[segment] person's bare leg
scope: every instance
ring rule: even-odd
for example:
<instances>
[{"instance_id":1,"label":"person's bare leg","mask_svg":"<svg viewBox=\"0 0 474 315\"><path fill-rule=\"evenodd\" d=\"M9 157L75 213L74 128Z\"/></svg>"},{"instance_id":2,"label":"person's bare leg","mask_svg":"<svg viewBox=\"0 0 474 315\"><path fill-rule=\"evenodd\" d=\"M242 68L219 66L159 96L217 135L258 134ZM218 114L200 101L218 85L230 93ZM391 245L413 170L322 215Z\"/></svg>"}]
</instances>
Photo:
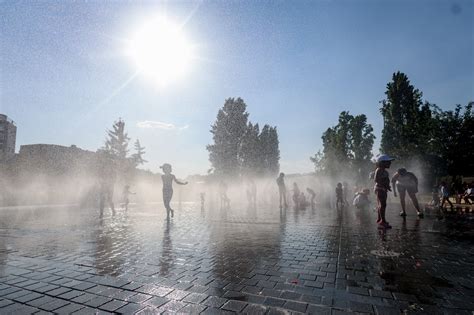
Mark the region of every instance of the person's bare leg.
<instances>
[{"instance_id":1,"label":"person's bare leg","mask_svg":"<svg viewBox=\"0 0 474 315\"><path fill-rule=\"evenodd\" d=\"M422 216L420 215L424 215L423 214L421 210L415 193L411 192L408 192L409 195L412 201L414 206L417 211L417 215Z\"/></svg>"},{"instance_id":2,"label":"person's bare leg","mask_svg":"<svg viewBox=\"0 0 474 315\"><path fill-rule=\"evenodd\" d=\"M405 203L406 191L404 190L399 190L399 194L400 202L402 210L403 211L399 214L402 216L406 216L406 201Z\"/></svg>"}]
</instances>

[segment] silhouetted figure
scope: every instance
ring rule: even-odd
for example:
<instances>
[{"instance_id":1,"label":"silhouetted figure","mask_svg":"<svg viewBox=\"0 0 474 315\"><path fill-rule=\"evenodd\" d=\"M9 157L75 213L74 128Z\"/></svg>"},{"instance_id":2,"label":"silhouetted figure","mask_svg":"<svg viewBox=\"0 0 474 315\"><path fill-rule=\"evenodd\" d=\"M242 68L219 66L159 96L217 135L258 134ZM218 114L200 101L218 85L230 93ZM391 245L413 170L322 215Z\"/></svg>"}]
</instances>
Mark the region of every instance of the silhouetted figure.
<instances>
[{"instance_id":1,"label":"silhouetted figure","mask_svg":"<svg viewBox=\"0 0 474 315\"><path fill-rule=\"evenodd\" d=\"M182 182L178 180L175 176L176 175L171 174L172 170L172 166L170 164L166 163L159 167L163 170L164 174L163 176L162 174L163 190L162 188L163 194L163 200L167 213L167 217L168 219L171 212L171 217L175 216L174 215L174 211L171 207L170 204L173 194L173 186L172 188L173 181L180 185L185 185L189 183L187 182Z\"/></svg>"},{"instance_id":2,"label":"silhouetted figure","mask_svg":"<svg viewBox=\"0 0 474 315\"><path fill-rule=\"evenodd\" d=\"M205 201L205 193L203 192L201 193L200 193L201 209L201 211L204 211Z\"/></svg>"},{"instance_id":3,"label":"silhouetted figure","mask_svg":"<svg viewBox=\"0 0 474 315\"><path fill-rule=\"evenodd\" d=\"M300 208L299 205L300 193L301 193L299 188L296 182L294 182L293 185L293 197L292 197L294 204L295 209L299 209Z\"/></svg>"},{"instance_id":4,"label":"silhouetted figure","mask_svg":"<svg viewBox=\"0 0 474 315\"><path fill-rule=\"evenodd\" d=\"M386 220L385 216L387 201L387 197L388 191L391 191L389 173L385 170L391 167L391 163L394 159L385 154L377 156L376 165L377 167L374 174L374 180L375 182L374 191L377 197L377 203L378 217L377 222L379 228L391 228L390 224Z\"/></svg>"},{"instance_id":5,"label":"silhouetted figure","mask_svg":"<svg viewBox=\"0 0 474 315\"><path fill-rule=\"evenodd\" d=\"M230 199L227 194L228 187L225 181L221 180L219 186L219 190L221 205L221 209L226 209L230 208Z\"/></svg>"},{"instance_id":6,"label":"silhouetted figure","mask_svg":"<svg viewBox=\"0 0 474 315\"><path fill-rule=\"evenodd\" d=\"M301 192L298 199L298 204L299 210L306 210L306 209L309 204L306 199L306 197L303 192Z\"/></svg>"},{"instance_id":7,"label":"silhouetted figure","mask_svg":"<svg viewBox=\"0 0 474 315\"><path fill-rule=\"evenodd\" d=\"M315 202L316 194L313 189L307 188L306 190L307 192L311 197L310 201L311 209L314 210L315 206Z\"/></svg>"},{"instance_id":8,"label":"silhouetted figure","mask_svg":"<svg viewBox=\"0 0 474 315\"><path fill-rule=\"evenodd\" d=\"M360 210L368 210L370 206L370 202L369 198L370 190L368 189L364 189L360 192L357 192L354 197L353 202L353 206Z\"/></svg>"},{"instance_id":9,"label":"silhouetted figure","mask_svg":"<svg viewBox=\"0 0 474 315\"><path fill-rule=\"evenodd\" d=\"M116 176L115 171L113 165L113 160L112 160L104 156L102 162L100 171L99 176L100 176L99 181L99 201L100 217L104 216L103 215L103 211L106 205L110 207L114 216L116 214L114 204L113 202L114 188Z\"/></svg>"},{"instance_id":10,"label":"silhouetted figure","mask_svg":"<svg viewBox=\"0 0 474 315\"><path fill-rule=\"evenodd\" d=\"M286 195L286 186L284 180L285 173L280 173L279 176L276 181L279 189L279 199L280 209L284 207L285 209L288 207ZM283 205L282 203L283 200Z\"/></svg>"},{"instance_id":11,"label":"silhouetted figure","mask_svg":"<svg viewBox=\"0 0 474 315\"><path fill-rule=\"evenodd\" d=\"M400 216L405 217L406 215L406 210L405 197L407 193L410 197L416 210L419 217L423 217L423 214L420 208L416 195L418 191L418 179L413 173L409 172L404 168L400 168L393 176L391 181L393 186L395 187L394 192L394 196L397 197L397 189L399 194L402 211L400 212Z\"/></svg>"},{"instance_id":12,"label":"silhouetted figure","mask_svg":"<svg viewBox=\"0 0 474 315\"><path fill-rule=\"evenodd\" d=\"M336 196L336 209L342 209L345 203L344 202L344 196L343 187L341 183L338 183L336 186L335 190Z\"/></svg>"},{"instance_id":13,"label":"silhouetted figure","mask_svg":"<svg viewBox=\"0 0 474 315\"><path fill-rule=\"evenodd\" d=\"M125 185L123 190L122 193L122 200L123 202L122 207L127 211L128 211L129 199L129 195L135 195L136 193L130 191L130 187L129 185Z\"/></svg>"},{"instance_id":14,"label":"silhouetted figure","mask_svg":"<svg viewBox=\"0 0 474 315\"><path fill-rule=\"evenodd\" d=\"M445 201L446 203L447 201L450 206L452 211L454 209L454 205L452 203L449 199L450 195L450 192L447 184L443 181L441 184L440 190L441 196L441 200L440 207L443 208L444 208Z\"/></svg>"},{"instance_id":15,"label":"silhouetted figure","mask_svg":"<svg viewBox=\"0 0 474 315\"><path fill-rule=\"evenodd\" d=\"M348 205L349 204L348 199L349 191L349 187L348 183L344 181L342 184L343 192L343 200L345 205Z\"/></svg>"},{"instance_id":16,"label":"silhouetted figure","mask_svg":"<svg viewBox=\"0 0 474 315\"><path fill-rule=\"evenodd\" d=\"M247 191L246 191L248 202L249 208L256 208L257 200L256 202L257 194L257 188L254 180L253 179L249 179L247 185Z\"/></svg>"},{"instance_id":17,"label":"silhouetted figure","mask_svg":"<svg viewBox=\"0 0 474 315\"><path fill-rule=\"evenodd\" d=\"M466 183L466 188L463 195L463 200L464 200L466 204L472 205L471 199L472 200L474 200L474 184L472 183L468 185Z\"/></svg>"}]
</instances>

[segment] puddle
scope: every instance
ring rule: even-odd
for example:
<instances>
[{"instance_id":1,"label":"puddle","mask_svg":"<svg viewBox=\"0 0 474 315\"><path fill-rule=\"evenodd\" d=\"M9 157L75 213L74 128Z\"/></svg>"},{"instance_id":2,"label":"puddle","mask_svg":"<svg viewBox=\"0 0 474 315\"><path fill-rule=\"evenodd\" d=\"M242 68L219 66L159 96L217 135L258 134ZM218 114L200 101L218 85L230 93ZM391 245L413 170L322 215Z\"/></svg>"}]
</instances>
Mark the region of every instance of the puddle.
<instances>
[{"instance_id":1,"label":"puddle","mask_svg":"<svg viewBox=\"0 0 474 315\"><path fill-rule=\"evenodd\" d=\"M392 266L389 270L381 271L380 276L385 282L384 290L396 292L400 292L405 294L414 295L420 302L425 304L436 305L434 298L436 297L430 292L422 289L424 287L429 286L436 287L451 288L454 286L448 280L430 275L426 273L408 270L405 268L401 268L401 266L395 267Z\"/></svg>"}]
</instances>

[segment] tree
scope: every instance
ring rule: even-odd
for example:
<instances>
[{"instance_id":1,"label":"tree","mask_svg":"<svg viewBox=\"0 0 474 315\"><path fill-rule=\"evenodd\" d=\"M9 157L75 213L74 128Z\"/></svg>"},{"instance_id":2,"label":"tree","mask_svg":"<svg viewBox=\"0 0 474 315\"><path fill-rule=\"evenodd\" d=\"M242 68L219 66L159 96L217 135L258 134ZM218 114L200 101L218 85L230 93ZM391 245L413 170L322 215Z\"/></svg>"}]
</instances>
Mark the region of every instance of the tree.
<instances>
[{"instance_id":1,"label":"tree","mask_svg":"<svg viewBox=\"0 0 474 315\"><path fill-rule=\"evenodd\" d=\"M454 110L444 111L434 105L433 118L433 129L432 138L430 142L433 155L437 157L438 164L437 175L450 175L454 176L459 175L474 175L474 154L472 149L474 146L474 115L473 110L474 102L470 102L464 109L464 114L461 105L457 105Z\"/></svg>"},{"instance_id":2,"label":"tree","mask_svg":"<svg viewBox=\"0 0 474 315\"><path fill-rule=\"evenodd\" d=\"M261 161L262 169L262 175L270 175L274 176L279 172L280 168L279 162L280 158L279 141L276 127L272 127L266 124L262 129L259 139Z\"/></svg>"},{"instance_id":3,"label":"tree","mask_svg":"<svg viewBox=\"0 0 474 315\"><path fill-rule=\"evenodd\" d=\"M143 156L146 152L145 151L145 147L142 147L138 139L135 142L134 146L135 150L136 153L133 154L131 158L135 166L136 167L140 165L142 165L147 162L144 158L143 160Z\"/></svg>"},{"instance_id":4,"label":"tree","mask_svg":"<svg viewBox=\"0 0 474 315\"><path fill-rule=\"evenodd\" d=\"M242 139L247 129L248 114L246 111L246 103L240 98L229 98L225 100L223 108L219 110L216 121L211 127L211 132L213 135L214 144L208 145L207 149L209 152L209 159L216 174L222 175L235 176L239 174L240 170L240 164L239 153Z\"/></svg>"},{"instance_id":5,"label":"tree","mask_svg":"<svg viewBox=\"0 0 474 315\"><path fill-rule=\"evenodd\" d=\"M431 125L431 111L428 103L422 104L422 93L411 84L408 78L404 73L397 72L392 75L392 81L387 84L386 99L381 101L382 106L380 110L383 117L384 125L382 132L381 143L381 151L393 155L402 160L407 160L413 157L422 155L426 150L430 139L427 130Z\"/></svg>"},{"instance_id":6,"label":"tree","mask_svg":"<svg viewBox=\"0 0 474 315\"><path fill-rule=\"evenodd\" d=\"M113 127L112 125L112 130L108 130L107 133L108 137L105 142L105 150L111 154L115 158L120 160L124 160L127 158L128 148L128 144L130 139L125 131L125 122L120 119L114 123Z\"/></svg>"},{"instance_id":7,"label":"tree","mask_svg":"<svg viewBox=\"0 0 474 315\"><path fill-rule=\"evenodd\" d=\"M246 175L255 174L261 174L263 170L263 153L262 155L259 139L259 127L258 123L253 125L250 121L246 130L242 138L241 144L239 152L239 157L241 165L241 173Z\"/></svg>"},{"instance_id":8,"label":"tree","mask_svg":"<svg viewBox=\"0 0 474 315\"><path fill-rule=\"evenodd\" d=\"M373 129L371 125L367 123L367 119L365 115L352 116L348 112L344 111L339 114L338 125L327 129L322 135L323 145L323 150L318 152L314 157L309 158L315 165L316 171L325 173L333 176L350 169L353 171L365 170L370 163L371 153L375 137L373 134Z\"/></svg>"}]
</instances>

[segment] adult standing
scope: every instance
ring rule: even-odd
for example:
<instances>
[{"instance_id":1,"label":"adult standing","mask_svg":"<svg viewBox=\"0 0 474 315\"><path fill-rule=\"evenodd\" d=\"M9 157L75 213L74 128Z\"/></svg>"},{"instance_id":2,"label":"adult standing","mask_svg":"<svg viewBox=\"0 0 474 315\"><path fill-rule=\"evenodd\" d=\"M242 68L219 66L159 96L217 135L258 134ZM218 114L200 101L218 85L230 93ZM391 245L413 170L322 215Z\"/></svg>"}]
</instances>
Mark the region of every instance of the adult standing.
<instances>
[{"instance_id":1,"label":"adult standing","mask_svg":"<svg viewBox=\"0 0 474 315\"><path fill-rule=\"evenodd\" d=\"M397 189L398 191L402 210L399 215L406 218L406 206L405 199L407 192L410 197L416 210L419 217L423 217L423 213L420 208L416 195L418 191L418 180L416 176L412 172L408 172L405 168L399 168L393 177L391 181L393 186L397 188L394 189L394 196L397 197Z\"/></svg>"},{"instance_id":2,"label":"adult standing","mask_svg":"<svg viewBox=\"0 0 474 315\"><path fill-rule=\"evenodd\" d=\"M280 208L281 210L284 206L285 210L288 206L286 196L286 186L284 180L284 176L286 175L282 172L276 180L279 190L279 198ZM282 203L283 200L283 205Z\"/></svg>"}]
</instances>

